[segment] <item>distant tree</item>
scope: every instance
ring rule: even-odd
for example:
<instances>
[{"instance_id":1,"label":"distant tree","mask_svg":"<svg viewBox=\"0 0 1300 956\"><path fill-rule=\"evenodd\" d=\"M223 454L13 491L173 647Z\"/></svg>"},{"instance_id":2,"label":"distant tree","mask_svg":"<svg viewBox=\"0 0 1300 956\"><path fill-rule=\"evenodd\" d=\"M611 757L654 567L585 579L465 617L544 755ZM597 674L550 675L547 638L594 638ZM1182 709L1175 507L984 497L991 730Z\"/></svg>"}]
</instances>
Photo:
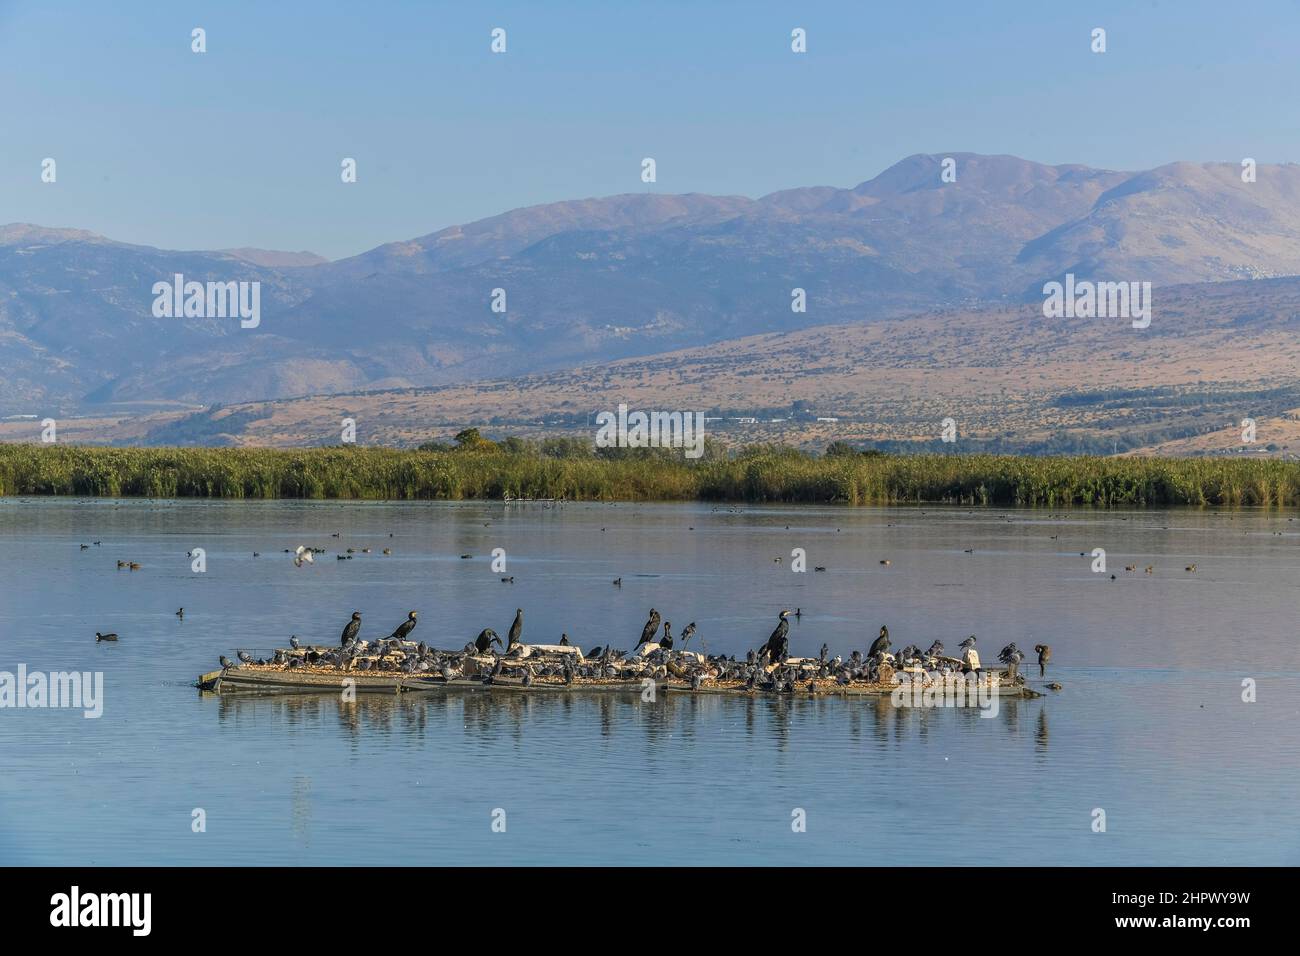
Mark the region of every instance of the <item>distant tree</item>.
<instances>
[{"instance_id":1,"label":"distant tree","mask_svg":"<svg viewBox=\"0 0 1300 956\"><path fill-rule=\"evenodd\" d=\"M459 450L488 450L494 448L495 444L482 436L477 428L470 427L462 430L455 435L455 441Z\"/></svg>"},{"instance_id":2,"label":"distant tree","mask_svg":"<svg viewBox=\"0 0 1300 956\"><path fill-rule=\"evenodd\" d=\"M432 440L421 443L416 450L423 452L446 452L452 450L452 446L445 442L437 440Z\"/></svg>"},{"instance_id":3,"label":"distant tree","mask_svg":"<svg viewBox=\"0 0 1300 956\"><path fill-rule=\"evenodd\" d=\"M509 436L498 443L500 448L509 454L516 455L523 454L529 451L528 443L518 436Z\"/></svg>"},{"instance_id":4,"label":"distant tree","mask_svg":"<svg viewBox=\"0 0 1300 956\"><path fill-rule=\"evenodd\" d=\"M825 454L826 457L850 457L859 455L858 449L847 442L843 441L835 441L826 447Z\"/></svg>"}]
</instances>

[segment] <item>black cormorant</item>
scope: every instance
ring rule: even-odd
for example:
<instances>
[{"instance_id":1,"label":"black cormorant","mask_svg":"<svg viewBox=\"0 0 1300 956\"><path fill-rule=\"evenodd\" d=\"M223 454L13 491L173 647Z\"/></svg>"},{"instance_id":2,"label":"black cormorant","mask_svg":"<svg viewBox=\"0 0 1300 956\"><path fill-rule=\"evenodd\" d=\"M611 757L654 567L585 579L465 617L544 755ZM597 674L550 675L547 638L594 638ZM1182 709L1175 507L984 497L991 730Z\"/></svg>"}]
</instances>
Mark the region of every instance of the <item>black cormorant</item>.
<instances>
[{"instance_id":1,"label":"black cormorant","mask_svg":"<svg viewBox=\"0 0 1300 956\"><path fill-rule=\"evenodd\" d=\"M887 626L881 625L880 632L878 637L872 644L868 652L868 657L875 657L888 652L891 644Z\"/></svg>"},{"instance_id":2,"label":"black cormorant","mask_svg":"<svg viewBox=\"0 0 1300 956\"><path fill-rule=\"evenodd\" d=\"M417 612L413 610L408 612L408 618L398 626L390 636L391 638L399 640L405 640L408 634L413 630L416 625Z\"/></svg>"},{"instance_id":3,"label":"black cormorant","mask_svg":"<svg viewBox=\"0 0 1300 956\"><path fill-rule=\"evenodd\" d=\"M659 642L662 649L669 650L673 649L673 639L670 631L671 627L671 623L665 621L663 627L663 636Z\"/></svg>"},{"instance_id":4,"label":"black cormorant","mask_svg":"<svg viewBox=\"0 0 1300 956\"><path fill-rule=\"evenodd\" d=\"M360 612L353 612L351 619L343 630L341 638L341 645L345 645L356 640L358 635L361 624L361 616Z\"/></svg>"},{"instance_id":5,"label":"black cormorant","mask_svg":"<svg viewBox=\"0 0 1300 956\"><path fill-rule=\"evenodd\" d=\"M508 637L506 647L507 651L514 647L520 640L523 625L522 616L522 609L517 609L516 616L508 632Z\"/></svg>"},{"instance_id":6,"label":"black cormorant","mask_svg":"<svg viewBox=\"0 0 1300 956\"><path fill-rule=\"evenodd\" d=\"M474 643L475 650L480 654L488 652L492 643L501 644L501 640L494 630L490 629L484 629L477 637Z\"/></svg>"},{"instance_id":7,"label":"black cormorant","mask_svg":"<svg viewBox=\"0 0 1300 956\"><path fill-rule=\"evenodd\" d=\"M119 636L115 633L102 634L96 631L96 638L97 642L103 641L116 642Z\"/></svg>"},{"instance_id":8,"label":"black cormorant","mask_svg":"<svg viewBox=\"0 0 1300 956\"><path fill-rule=\"evenodd\" d=\"M1038 655L1038 661L1040 668L1040 679L1045 675L1045 668L1051 657L1051 649L1049 645L1043 644L1037 644L1034 649Z\"/></svg>"},{"instance_id":9,"label":"black cormorant","mask_svg":"<svg viewBox=\"0 0 1300 956\"><path fill-rule=\"evenodd\" d=\"M782 610L780 614L780 621L765 643L760 648L757 655L761 658L765 657L772 661L783 661L788 655L788 634L789 626L788 622L789 610Z\"/></svg>"},{"instance_id":10,"label":"black cormorant","mask_svg":"<svg viewBox=\"0 0 1300 956\"><path fill-rule=\"evenodd\" d=\"M644 627L636 648L653 640L658 631L661 618L658 612L652 608L647 622Z\"/></svg>"}]
</instances>

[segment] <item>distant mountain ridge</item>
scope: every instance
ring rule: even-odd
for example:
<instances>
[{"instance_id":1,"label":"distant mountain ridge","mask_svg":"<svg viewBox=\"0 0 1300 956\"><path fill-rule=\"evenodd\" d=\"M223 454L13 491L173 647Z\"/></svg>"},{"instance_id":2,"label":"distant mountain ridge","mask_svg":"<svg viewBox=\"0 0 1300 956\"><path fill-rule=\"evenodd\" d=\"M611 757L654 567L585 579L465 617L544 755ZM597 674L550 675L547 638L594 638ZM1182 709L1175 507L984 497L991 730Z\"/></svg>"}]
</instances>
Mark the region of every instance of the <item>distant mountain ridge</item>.
<instances>
[{"instance_id":1,"label":"distant mountain ridge","mask_svg":"<svg viewBox=\"0 0 1300 956\"><path fill-rule=\"evenodd\" d=\"M1136 173L1039 164L1013 157L957 153L910 156L855 188L816 186L783 190L763 197L633 194L528 207L329 262L311 254L250 250L176 252L120 243L86 232L17 224L0 227L0 366L7 379L0 414L63 412L136 403L226 403L365 389L434 385L533 373L693 347L743 336L1039 298L1043 283L1061 276L1174 284L1300 274L1300 165L1259 166L1255 183L1244 183L1238 165L1176 163ZM152 284L180 272L193 281L261 281L262 321L253 331L221 318L155 319L150 312ZM806 289L807 312L791 311L793 288ZM956 182L940 178L944 157L956 160ZM505 291L506 313L490 310L494 288Z\"/></svg>"}]
</instances>

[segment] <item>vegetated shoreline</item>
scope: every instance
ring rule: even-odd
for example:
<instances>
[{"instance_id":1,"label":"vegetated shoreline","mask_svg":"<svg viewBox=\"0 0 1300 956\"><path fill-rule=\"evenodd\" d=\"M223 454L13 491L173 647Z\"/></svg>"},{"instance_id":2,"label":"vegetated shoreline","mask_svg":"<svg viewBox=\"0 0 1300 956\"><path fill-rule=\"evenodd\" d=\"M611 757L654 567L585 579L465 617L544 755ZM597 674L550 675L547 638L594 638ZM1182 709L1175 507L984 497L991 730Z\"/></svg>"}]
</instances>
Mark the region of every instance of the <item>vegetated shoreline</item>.
<instances>
[{"instance_id":1,"label":"vegetated shoreline","mask_svg":"<svg viewBox=\"0 0 1300 956\"><path fill-rule=\"evenodd\" d=\"M413 450L343 446L296 449L183 447L158 448L23 444L0 445L0 496L40 496L256 499L450 500L536 498L594 501L701 501L881 505L914 503L1062 507L1219 506L1300 507L1300 463L1273 460L1010 456L1006 455L893 455L838 449L821 457L773 446L752 447L687 461L678 450L600 450L567 444L560 455L521 441L518 446L481 441L449 449Z\"/></svg>"}]
</instances>

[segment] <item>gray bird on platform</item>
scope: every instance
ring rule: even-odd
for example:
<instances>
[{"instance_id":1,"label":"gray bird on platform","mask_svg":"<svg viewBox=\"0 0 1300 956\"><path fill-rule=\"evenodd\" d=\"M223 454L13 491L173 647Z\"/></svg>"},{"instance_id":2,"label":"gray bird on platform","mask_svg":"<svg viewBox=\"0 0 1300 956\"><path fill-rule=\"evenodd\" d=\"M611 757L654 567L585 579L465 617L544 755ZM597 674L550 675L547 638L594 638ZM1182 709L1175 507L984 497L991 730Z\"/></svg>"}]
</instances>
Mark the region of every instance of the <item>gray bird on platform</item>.
<instances>
[{"instance_id":1,"label":"gray bird on platform","mask_svg":"<svg viewBox=\"0 0 1300 956\"><path fill-rule=\"evenodd\" d=\"M301 649L301 643L295 635L291 635L290 640L290 644L291 648L296 649Z\"/></svg>"},{"instance_id":2,"label":"gray bird on platform","mask_svg":"<svg viewBox=\"0 0 1300 956\"><path fill-rule=\"evenodd\" d=\"M696 626L695 622L690 622L683 630L680 635L684 650L696 630Z\"/></svg>"},{"instance_id":3,"label":"gray bird on platform","mask_svg":"<svg viewBox=\"0 0 1300 956\"><path fill-rule=\"evenodd\" d=\"M246 651L240 649L237 653L238 658L242 663L249 664L254 662L253 656Z\"/></svg>"},{"instance_id":4,"label":"gray bird on platform","mask_svg":"<svg viewBox=\"0 0 1300 956\"><path fill-rule=\"evenodd\" d=\"M224 670L229 669L235 666L233 662L223 655L219 656L219 662Z\"/></svg>"},{"instance_id":5,"label":"gray bird on platform","mask_svg":"<svg viewBox=\"0 0 1300 956\"><path fill-rule=\"evenodd\" d=\"M1013 642L1002 649L999 655L999 661L1007 666L1008 672L1013 682L1018 674L1018 667L1025 657L1024 653L1016 647L1015 643Z\"/></svg>"}]
</instances>

